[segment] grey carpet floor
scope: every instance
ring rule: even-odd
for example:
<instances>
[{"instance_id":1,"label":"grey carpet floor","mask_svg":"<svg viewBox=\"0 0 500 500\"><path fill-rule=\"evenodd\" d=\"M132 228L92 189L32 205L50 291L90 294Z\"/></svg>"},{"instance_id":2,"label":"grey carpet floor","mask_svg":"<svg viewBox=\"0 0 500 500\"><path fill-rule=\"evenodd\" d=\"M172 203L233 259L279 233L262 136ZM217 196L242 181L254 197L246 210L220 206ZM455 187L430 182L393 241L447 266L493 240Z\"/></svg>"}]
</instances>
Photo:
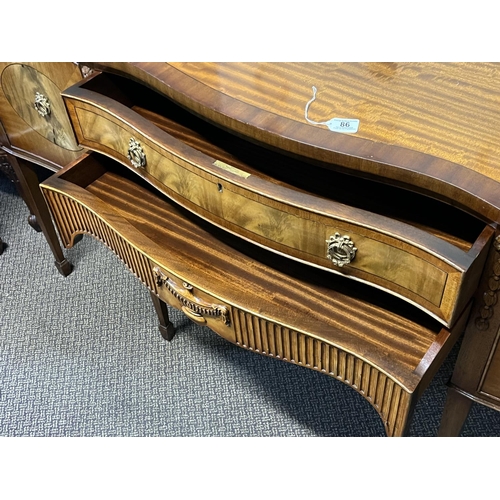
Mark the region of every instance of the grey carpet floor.
<instances>
[{"instance_id":1,"label":"grey carpet floor","mask_svg":"<svg viewBox=\"0 0 500 500\"><path fill-rule=\"evenodd\" d=\"M158 331L157 318L148 292L111 252L89 236L65 253L74 266L73 274L65 278L58 273L43 235L34 231L27 223L28 210L10 182L0 174L0 236L7 246L0 258L0 436L298 436L383 436L383 426L375 410L352 389L322 374L245 351L225 341L209 330L193 324L179 312L172 310L171 316L178 334L171 343L163 340ZM446 396L446 382L451 374L457 353L455 347L418 404L411 430L411 436L435 436ZM463 432L463 436L500 436L500 413L480 405L474 405Z\"/></svg>"}]
</instances>

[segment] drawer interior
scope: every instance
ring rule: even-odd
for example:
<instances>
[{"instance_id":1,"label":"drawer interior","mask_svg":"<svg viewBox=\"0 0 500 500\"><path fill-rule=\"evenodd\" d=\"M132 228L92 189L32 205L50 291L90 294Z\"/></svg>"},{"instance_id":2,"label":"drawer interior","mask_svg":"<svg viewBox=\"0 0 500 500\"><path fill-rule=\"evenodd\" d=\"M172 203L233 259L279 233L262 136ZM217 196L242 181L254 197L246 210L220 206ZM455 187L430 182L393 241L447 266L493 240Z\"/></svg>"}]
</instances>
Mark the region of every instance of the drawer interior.
<instances>
[{"instance_id":1,"label":"drawer interior","mask_svg":"<svg viewBox=\"0 0 500 500\"><path fill-rule=\"evenodd\" d=\"M234 135L196 116L170 100L134 81L114 74L101 74L84 83L82 87L107 96L129 107L172 136L199 151L250 174L270 182L278 184L401 221L425 231L467 252L478 238L484 228L484 222L452 205L402 188L380 183L374 180L359 177L309 163L282 154Z\"/></svg>"},{"instance_id":2,"label":"drawer interior","mask_svg":"<svg viewBox=\"0 0 500 500\"><path fill-rule=\"evenodd\" d=\"M246 268L255 270L262 281L260 288L261 295L280 296L280 286L272 282L271 276L278 274L283 278L280 283L303 292L301 309L307 309L310 316L314 316L315 302L313 291L319 293L328 301L328 295L339 297L347 304L364 304L376 311L385 311L388 316L397 317L399 321L408 321L414 326L418 325L430 338L442 331L442 325L427 314L402 299L357 281L343 279L341 275L331 275L317 269L254 245L211 224L195 214L181 207L122 165L107 157L95 152L84 160L56 174L58 178L79 187L110 206L132 225L151 240L175 252L181 260L185 260L187 269L192 261L196 241L203 241L205 247L223 255L241 272ZM206 274L209 282L211 272L217 273L216 268L225 267L220 263L210 270L210 255L199 258L208 264L200 272ZM248 284L233 297L246 290L250 296L256 287ZM332 309L330 318L321 321L339 321L341 316L336 318L337 312ZM304 286L310 289L312 295L307 297ZM190 244L188 234L195 234ZM172 238L172 234L179 236L179 241ZM400 332L405 336L405 329Z\"/></svg>"}]
</instances>

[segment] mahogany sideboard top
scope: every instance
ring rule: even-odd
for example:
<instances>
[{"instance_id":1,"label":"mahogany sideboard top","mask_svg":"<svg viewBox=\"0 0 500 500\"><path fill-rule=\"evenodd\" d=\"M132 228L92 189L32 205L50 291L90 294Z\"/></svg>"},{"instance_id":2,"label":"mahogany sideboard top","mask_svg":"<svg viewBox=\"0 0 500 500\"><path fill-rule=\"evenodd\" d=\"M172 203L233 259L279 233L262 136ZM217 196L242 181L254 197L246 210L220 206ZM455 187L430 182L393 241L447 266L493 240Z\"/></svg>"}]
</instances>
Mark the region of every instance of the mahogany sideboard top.
<instances>
[{"instance_id":1,"label":"mahogany sideboard top","mask_svg":"<svg viewBox=\"0 0 500 500\"><path fill-rule=\"evenodd\" d=\"M475 63L104 63L96 66L131 76L170 97L201 116L244 136L297 155L429 194L478 215L486 221L498 222L500 203L500 63ZM317 88L316 99L309 105L307 119L321 124L337 117L360 121L356 133L335 133L325 125L308 123L305 116L306 104L313 99L313 87Z\"/></svg>"}]
</instances>

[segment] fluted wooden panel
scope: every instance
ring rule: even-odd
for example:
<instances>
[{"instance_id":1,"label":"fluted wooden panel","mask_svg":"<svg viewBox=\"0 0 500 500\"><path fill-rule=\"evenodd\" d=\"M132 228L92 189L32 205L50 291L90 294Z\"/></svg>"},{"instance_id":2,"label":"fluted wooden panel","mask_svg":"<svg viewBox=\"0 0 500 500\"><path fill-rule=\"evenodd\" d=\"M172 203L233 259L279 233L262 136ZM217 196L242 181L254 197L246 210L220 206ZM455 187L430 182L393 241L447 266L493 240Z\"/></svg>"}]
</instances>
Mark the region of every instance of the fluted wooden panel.
<instances>
[{"instance_id":1,"label":"fluted wooden panel","mask_svg":"<svg viewBox=\"0 0 500 500\"><path fill-rule=\"evenodd\" d=\"M63 243L67 247L72 246L74 236L78 234L89 234L103 243L113 251L124 263L148 288L156 293L157 289L149 258L122 237L97 215L76 201L52 190L44 190L45 196L55 218Z\"/></svg>"},{"instance_id":2,"label":"fluted wooden panel","mask_svg":"<svg viewBox=\"0 0 500 500\"><path fill-rule=\"evenodd\" d=\"M392 379L363 360L332 345L288 328L281 325L270 322L241 310L233 309L233 315L236 338L236 344L246 349L316 370L329 375L343 382L353 388L368 400L380 415L388 435L400 435L409 407L410 395Z\"/></svg>"}]
</instances>

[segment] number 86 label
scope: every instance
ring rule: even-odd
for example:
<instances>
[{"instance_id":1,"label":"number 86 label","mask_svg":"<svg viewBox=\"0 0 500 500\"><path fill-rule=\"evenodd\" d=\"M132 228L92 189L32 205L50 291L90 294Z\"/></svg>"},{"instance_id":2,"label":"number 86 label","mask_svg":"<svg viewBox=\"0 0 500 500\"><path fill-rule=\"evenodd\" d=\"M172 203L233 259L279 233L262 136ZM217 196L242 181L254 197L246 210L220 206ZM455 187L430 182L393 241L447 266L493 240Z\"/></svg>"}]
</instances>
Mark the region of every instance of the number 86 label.
<instances>
[{"instance_id":1,"label":"number 86 label","mask_svg":"<svg viewBox=\"0 0 500 500\"><path fill-rule=\"evenodd\" d=\"M357 133L359 126L359 120L357 119L334 118L330 120L323 123L332 131L344 133Z\"/></svg>"}]
</instances>

